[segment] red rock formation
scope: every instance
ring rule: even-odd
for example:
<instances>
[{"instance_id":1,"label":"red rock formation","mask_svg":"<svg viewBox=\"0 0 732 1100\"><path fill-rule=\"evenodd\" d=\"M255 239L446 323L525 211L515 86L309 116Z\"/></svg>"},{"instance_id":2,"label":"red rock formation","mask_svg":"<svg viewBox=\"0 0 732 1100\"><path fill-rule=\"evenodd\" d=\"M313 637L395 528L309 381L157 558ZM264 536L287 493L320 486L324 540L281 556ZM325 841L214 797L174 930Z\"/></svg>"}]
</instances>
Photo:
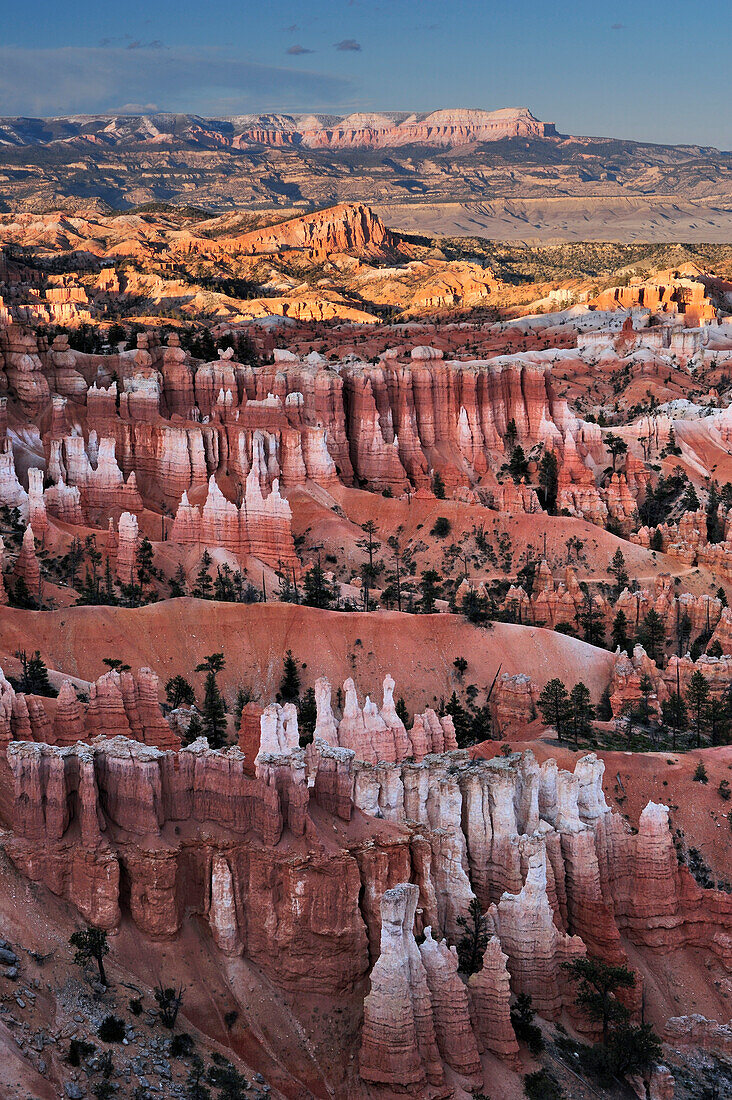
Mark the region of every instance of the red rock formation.
<instances>
[{"instance_id":1,"label":"red rock formation","mask_svg":"<svg viewBox=\"0 0 732 1100\"><path fill-rule=\"evenodd\" d=\"M428 987L430 992L437 1045L443 1061L477 1088L482 1084L482 1069L476 1041L471 1024L467 989L458 974L458 964L456 948L448 948L444 940L440 942L433 940L429 926L419 949L426 974Z\"/></svg>"},{"instance_id":2,"label":"red rock formation","mask_svg":"<svg viewBox=\"0 0 732 1100\"><path fill-rule=\"evenodd\" d=\"M561 967L561 963L583 955L585 950L580 938L567 936L556 927L547 895L547 869L545 856L538 853L530 857L526 881L520 893L514 895L507 893L489 911L489 926L499 937L502 948L508 956L508 965L513 992L530 994L537 1013L550 1019L557 1019L563 1008L571 1007L573 995Z\"/></svg>"},{"instance_id":3,"label":"red rock formation","mask_svg":"<svg viewBox=\"0 0 732 1100\"><path fill-rule=\"evenodd\" d=\"M128 585L136 583L137 575L136 555L138 546L138 524L137 517L133 514L125 512L120 516L118 528L118 540L116 570L118 580L121 584Z\"/></svg>"},{"instance_id":4,"label":"red rock formation","mask_svg":"<svg viewBox=\"0 0 732 1100\"><path fill-rule=\"evenodd\" d=\"M73 685L69 680L65 680L62 684L58 694L56 710L53 726L53 744L61 746L74 744L85 737L85 727L84 714Z\"/></svg>"},{"instance_id":5,"label":"red rock formation","mask_svg":"<svg viewBox=\"0 0 732 1100\"><path fill-rule=\"evenodd\" d=\"M5 441L0 448L0 504L12 508L26 509L28 496L18 480L15 468L13 449L10 441Z\"/></svg>"},{"instance_id":6,"label":"red rock formation","mask_svg":"<svg viewBox=\"0 0 732 1100\"><path fill-rule=\"evenodd\" d=\"M190 506L186 492L182 498L171 530L171 539L184 545L197 544L208 546L222 546L243 558L250 555L276 567L299 567L291 529L291 512L288 502L280 496L277 479L273 483L272 492L265 498L260 490L258 466L254 466L247 478L244 500L240 509L225 498L212 475L209 481L208 494L202 510Z\"/></svg>"},{"instance_id":7,"label":"red rock formation","mask_svg":"<svg viewBox=\"0 0 732 1100\"><path fill-rule=\"evenodd\" d=\"M433 1089L444 1089L444 1076L436 1041L431 998L425 969L413 932L419 890L415 885L401 884L385 892L381 900L381 953L371 973L371 989L364 1002L364 1019L358 1069L363 1080L379 1086L395 1086L421 1096L437 1095Z\"/></svg>"},{"instance_id":8,"label":"red rock formation","mask_svg":"<svg viewBox=\"0 0 732 1100\"><path fill-rule=\"evenodd\" d=\"M508 956L502 952L499 938L495 935L490 937L483 956L483 965L480 971L470 976L468 987L473 1008L477 1036L482 1049L496 1054L517 1070L520 1066L519 1049L510 1015L510 980L507 966Z\"/></svg>"},{"instance_id":9,"label":"red rock formation","mask_svg":"<svg viewBox=\"0 0 732 1100\"><path fill-rule=\"evenodd\" d=\"M40 575L40 566L35 549L35 541L33 529L29 523L25 530L20 553L17 559L14 572L15 576L24 580L33 599L38 599L41 584Z\"/></svg>"},{"instance_id":10,"label":"red rock formation","mask_svg":"<svg viewBox=\"0 0 732 1100\"><path fill-rule=\"evenodd\" d=\"M163 717L158 704L158 678L150 669L142 668L136 676L129 672L109 671L91 685L86 724L88 737L98 733L110 737L121 735L160 749L174 749L179 747L180 740Z\"/></svg>"}]
</instances>

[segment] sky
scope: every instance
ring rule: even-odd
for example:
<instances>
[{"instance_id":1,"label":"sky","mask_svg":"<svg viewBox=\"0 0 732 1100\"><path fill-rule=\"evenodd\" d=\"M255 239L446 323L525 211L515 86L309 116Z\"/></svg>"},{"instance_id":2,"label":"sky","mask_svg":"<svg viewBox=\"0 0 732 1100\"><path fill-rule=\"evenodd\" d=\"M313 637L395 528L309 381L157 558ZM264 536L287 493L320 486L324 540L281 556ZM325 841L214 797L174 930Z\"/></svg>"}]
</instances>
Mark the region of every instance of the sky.
<instances>
[{"instance_id":1,"label":"sky","mask_svg":"<svg viewBox=\"0 0 732 1100\"><path fill-rule=\"evenodd\" d=\"M210 0L193 4L188 0L94 0L0 0L0 116L165 111L215 116L267 112L429 111L444 107L529 107L538 118L555 123L559 132L732 148L732 112L728 109L732 0L709 0L697 9L686 0L665 0L662 5L590 0L337 0Z\"/></svg>"}]
</instances>

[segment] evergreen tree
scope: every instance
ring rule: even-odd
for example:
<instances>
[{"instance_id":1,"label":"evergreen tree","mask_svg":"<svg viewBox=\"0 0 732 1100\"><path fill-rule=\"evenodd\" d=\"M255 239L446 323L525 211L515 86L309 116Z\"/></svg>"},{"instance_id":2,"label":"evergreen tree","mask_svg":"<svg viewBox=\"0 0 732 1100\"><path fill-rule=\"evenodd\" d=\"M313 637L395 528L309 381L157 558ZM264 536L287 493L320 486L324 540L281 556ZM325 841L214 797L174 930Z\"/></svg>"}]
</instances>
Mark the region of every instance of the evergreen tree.
<instances>
[{"instance_id":1,"label":"evergreen tree","mask_svg":"<svg viewBox=\"0 0 732 1100\"><path fill-rule=\"evenodd\" d=\"M314 688L310 687L305 692L298 706L298 726L300 733L300 745L306 745L312 741L317 719L317 709Z\"/></svg>"},{"instance_id":2,"label":"evergreen tree","mask_svg":"<svg viewBox=\"0 0 732 1100\"><path fill-rule=\"evenodd\" d=\"M446 494L444 481L439 472L435 472L432 479L432 486L433 492L436 498L441 500L445 499Z\"/></svg>"},{"instance_id":3,"label":"evergreen tree","mask_svg":"<svg viewBox=\"0 0 732 1100\"><path fill-rule=\"evenodd\" d=\"M615 600L619 597L623 590L628 586L629 578L626 567L625 558L619 547L615 553L608 568L608 572L615 577L614 592Z\"/></svg>"},{"instance_id":4,"label":"evergreen tree","mask_svg":"<svg viewBox=\"0 0 732 1100\"><path fill-rule=\"evenodd\" d=\"M719 516L719 495L716 481L712 481L710 485L706 513L706 528L707 538L710 543L715 544L721 542L724 536L724 526L721 522Z\"/></svg>"},{"instance_id":5,"label":"evergreen tree","mask_svg":"<svg viewBox=\"0 0 732 1100\"><path fill-rule=\"evenodd\" d=\"M562 739L564 733L571 714L569 697L564 683L559 678L554 678L546 684L538 699L538 705L546 725L553 726L556 730L558 739Z\"/></svg>"},{"instance_id":6,"label":"evergreen tree","mask_svg":"<svg viewBox=\"0 0 732 1100\"><path fill-rule=\"evenodd\" d=\"M440 593L439 588L439 575L436 570L430 569L422 572L421 577L421 588L420 611L424 614L430 614L435 612L435 602Z\"/></svg>"},{"instance_id":7,"label":"evergreen tree","mask_svg":"<svg viewBox=\"0 0 732 1100\"><path fill-rule=\"evenodd\" d=\"M686 694L686 700L691 718L692 727L696 736L696 745L700 746L702 733L706 725L706 716L709 697L709 684L701 671L695 670L690 679Z\"/></svg>"},{"instance_id":8,"label":"evergreen tree","mask_svg":"<svg viewBox=\"0 0 732 1100\"><path fill-rule=\"evenodd\" d=\"M58 693L49 683L47 667L41 657L40 651L36 650L30 657L25 650L17 650L14 655L20 661L22 670L20 682L20 690L27 694L32 694L50 697L55 697Z\"/></svg>"},{"instance_id":9,"label":"evergreen tree","mask_svg":"<svg viewBox=\"0 0 732 1100\"><path fill-rule=\"evenodd\" d=\"M70 938L69 942L76 950L74 958L75 963L82 966L92 959L97 964L100 981L106 988L108 984L102 959L110 952L106 932L97 928L90 927L73 933Z\"/></svg>"},{"instance_id":10,"label":"evergreen tree","mask_svg":"<svg viewBox=\"0 0 732 1100\"><path fill-rule=\"evenodd\" d=\"M710 740L713 747L726 742L729 729L729 720L725 705L717 698L711 697L706 705L705 720L706 726L709 732Z\"/></svg>"},{"instance_id":11,"label":"evergreen tree","mask_svg":"<svg viewBox=\"0 0 732 1100\"><path fill-rule=\"evenodd\" d=\"M515 419L512 418L508 423L506 429L505 437L506 451L510 454L515 447L518 435Z\"/></svg>"},{"instance_id":12,"label":"evergreen tree","mask_svg":"<svg viewBox=\"0 0 732 1100\"><path fill-rule=\"evenodd\" d=\"M279 694L283 703L295 703L299 700L301 684L299 670L291 650L288 650L283 662L283 675L280 684Z\"/></svg>"},{"instance_id":13,"label":"evergreen tree","mask_svg":"<svg viewBox=\"0 0 732 1100\"><path fill-rule=\"evenodd\" d=\"M688 613L685 611L679 618L677 630L678 654L680 656L687 650L690 640L692 628L692 623Z\"/></svg>"},{"instance_id":14,"label":"evergreen tree","mask_svg":"<svg viewBox=\"0 0 732 1100\"><path fill-rule=\"evenodd\" d=\"M604 626L602 618L597 608L592 592L588 589L584 592L584 602L577 616L584 640L593 645L601 645L603 641Z\"/></svg>"},{"instance_id":15,"label":"evergreen tree","mask_svg":"<svg viewBox=\"0 0 732 1100\"><path fill-rule=\"evenodd\" d=\"M459 916L456 921L457 925L463 930L463 934L459 940L457 946L459 968L462 973L469 976L480 971L483 965L483 957L488 941L487 923L482 913L479 901L474 897L470 902L468 916Z\"/></svg>"},{"instance_id":16,"label":"evergreen tree","mask_svg":"<svg viewBox=\"0 0 732 1100\"><path fill-rule=\"evenodd\" d=\"M205 550L201 560L200 568L198 573L193 591L193 596L202 599L212 599L212 594L213 582L208 570L213 561L207 549Z\"/></svg>"},{"instance_id":17,"label":"evergreen tree","mask_svg":"<svg viewBox=\"0 0 732 1100\"><path fill-rule=\"evenodd\" d=\"M638 639L651 659L660 665L663 658L663 649L665 641L665 627L662 619L655 609L651 608L644 618L638 632Z\"/></svg>"},{"instance_id":18,"label":"evergreen tree","mask_svg":"<svg viewBox=\"0 0 732 1100\"><path fill-rule=\"evenodd\" d=\"M576 1003L594 1020L601 1023L603 1043L607 1042L610 1026L615 1023L624 1022L629 1019L628 1009L616 998L617 990L634 988L636 983L635 973L623 965L611 965L599 959L582 957L561 964L573 981L577 982Z\"/></svg>"},{"instance_id":19,"label":"evergreen tree","mask_svg":"<svg viewBox=\"0 0 732 1100\"><path fill-rule=\"evenodd\" d=\"M694 512L698 510L700 506L700 504L698 496L693 485L689 482L681 501L681 507L684 512Z\"/></svg>"},{"instance_id":20,"label":"evergreen tree","mask_svg":"<svg viewBox=\"0 0 732 1100\"><path fill-rule=\"evenodd\" d=\"M183 705L193 705L195 702L195 696L193 688L187 680L181 675L176 675L168 680L165 685L166 700L170 708L174 710Z\"/></svg>"},{"instance_id":21,"label":"evergreen tree","mask_svg":"<svg viewBox=\"0 0 732 1100\"><path fill-rule=\"evenodd\" d=\"M595 717L595 709L591 702L591 698L589 690L583 682L579 681L571 690L569 698L571 714L571 723L575 745L577 747L580 737L591 739L593 735L593 721Z\"/></svg>"},{"instance_id":22,"label":"evergreen tree","mask_svg":"<svg viewBox=\"0 0 732 1100\"><path fill-rule=\"evenodd\" d=\"M528 465L523 448L519 444L512 450L507 469L510 475L515 484L519 484L528 474Z\"/></svg>"},{"instance_id":23,"label":"evergreen tree","mask_svg":"<svg viewBox=\"0 0 732 1100\"><path fill-rule=\"evenodd\" d=\"M545 450L539 465L538 482L543 491L544 505L549 514L555 514L558 488L558 464L556 454L552 451Z\"/></svg>"},{"instance_id":24,"label":"evergreen tree","mask_svg":"<svg viewBox=\"0 0 732 1100\"><path fill-rule=\"evenodd\" d=\"M207 738L210 746L216 749L222 748L226 740L226 711L225 704L217 683L217 675L225 666L224 653L218 652L204 658L203 662L196 666L195 672L205 672L204 693L204 699L201 708L201 721L203 733Z\"/></svg>"},{"instance_id":25,"label":"evergreen tree","mask_svg":"<svg viewBox=\"0 0 732 1100\"><path fill-rule=\"evenodd\" d=\"M332 607L337 597L334 587L328 583L320 562L316 562L305 573L303 584L304 593L303 598L303 603L309 606L325 609Z\"/></svg>"},{"instance_id":26,"label":"evergreen tree","mask_svg":"<svg viewBox=\"0 0 732 1100\"><path fill-rule=\"evenodd\" d=\"M153 547L148 537L144 536L137 546L135 557L136 561L137 573L140 585L144 587L151 579L153 574Z\"/></svg>"},{"instance_id":27,"label":"evergreen tree","mask_svg":"<svg viewBox=\"0 0 732 1100\"><path fill-rule=\"evenodd\" d=\"M651 717L650 702L650 697L653 692L653 684L649 676L645 672L640 676L639 689L641 694L640 719L644 724L648 723Z\"/></svg>"},{"instance_id":28,"label":"evergreen tree","mask_svg":"<svg viewBox=\"0 0 732 1100\"><path fill-rule=\"evenodd\" d=\"M672 730L672 747L675 752L678 732L687 728L688 719L686 706L682 696L675 692L661 702L663 723Z\"/></svg>"},{"instance_id":29,"label":"evergreen tree","mask_svg":"<svg viewBox=\"0 0 732 1100\"><path fill-rule=\"evenodd\" d=\"M400 696L397 700L395 706L396 713L406 728L409 722L409 716L404 698Z\"/></svg>"},{"instance_id":30,"label":"evergreen tree","mask_svg":"<svg viewBox=\"0 0 732 1100\"><path fill-rule=\"evenodd\" d=\"M611 455L613 472L615 473L617 458L627 453L628 447L625 441L612 433L608 433L605 437L605 444Z\"/></svg>"},{"instance_id":31,"label":"evergreen tree","mask_svg":"<svg viewBox=\"0 0 732 1100\"><path fill-rule=\"evenodd\" d=\"M185 571L181 563L179 564L173 577L169 580L170 594L170 598L180 598L187 595L187 587Z\"/></svg>"},{"instance_id":32,"label":"evergreen tree","mask_svg":"<svg viewBox=\"0 0 732 1100\"><path fill-rule=\"evenodd\" d=\"M623 651L628 652L629 640L627 630L627 618L623 610L620 609L613 620L611 638L612 647L615 651L618 647Z\"/></svg>"},{"instance_id":33,"label":"evergreen tree","mask_svg":"<svg viewBox=\"0 0 732 1100\"><path fill-rule=\"evenodd\" d=\"M14 589L9 594L9 601L11 606L21 609L37 609L38 605L37 601L31 594L23 577L19 576L15 583Z\"/></svg>"}]
</instances>

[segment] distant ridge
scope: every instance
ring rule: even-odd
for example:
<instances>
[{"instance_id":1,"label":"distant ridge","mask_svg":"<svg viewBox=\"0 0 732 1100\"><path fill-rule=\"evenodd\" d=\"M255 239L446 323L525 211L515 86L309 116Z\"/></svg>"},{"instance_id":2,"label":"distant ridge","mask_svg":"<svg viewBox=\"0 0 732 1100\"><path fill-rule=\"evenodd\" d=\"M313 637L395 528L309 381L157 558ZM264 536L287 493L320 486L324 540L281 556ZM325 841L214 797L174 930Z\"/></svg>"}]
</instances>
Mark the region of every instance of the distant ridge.
<instances>
[{"instance_id":1,"label":"distant ridge","mask_svg":"<svg viewBox=\"0 0 732 1100\"><path fill-rule=\"evenodd\" d=\"M83 115L43 119L18 117L0 119L0 144L15 146L48 145L61 142L116 147L143 144L158 145L181 142L193 146L232 148L284 146L308 148L389 148L407 145L448 147L518 137L544 138L556 136L555 125L538 120L527 107L488 111L477 109L444 109L425 114L399 112L359 113L343 116L308 114L252 114L213 119L198 116L161 113L146 115Z\"/></svg>"}]
</instances>

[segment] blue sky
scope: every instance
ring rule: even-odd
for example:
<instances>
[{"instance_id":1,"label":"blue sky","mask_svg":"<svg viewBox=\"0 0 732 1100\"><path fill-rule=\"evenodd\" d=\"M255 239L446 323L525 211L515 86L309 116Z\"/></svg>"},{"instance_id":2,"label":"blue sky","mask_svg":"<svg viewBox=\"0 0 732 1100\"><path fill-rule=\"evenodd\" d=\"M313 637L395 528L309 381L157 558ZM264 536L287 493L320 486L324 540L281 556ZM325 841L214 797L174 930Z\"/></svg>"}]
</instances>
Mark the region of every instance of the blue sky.
<instances>
[{"instance_id":1,"label":"blue sky","mask_svg":"<svg viewBox=\"0 0 732 1100\"><path fill-rule=\"evenodd\" d=\"M446 106L526 106L563 132L732 147L732 112L728 110L732 8L731 0L708 0L702 8L677 0L657 4L577 2L446 0L239 0L212 0L194 5L187 0L134 0L113 4L106 0L0 0L0 115L42 115L148 109L216 115L268 111L430 110Z\"/></svg>"}]
</instances>

